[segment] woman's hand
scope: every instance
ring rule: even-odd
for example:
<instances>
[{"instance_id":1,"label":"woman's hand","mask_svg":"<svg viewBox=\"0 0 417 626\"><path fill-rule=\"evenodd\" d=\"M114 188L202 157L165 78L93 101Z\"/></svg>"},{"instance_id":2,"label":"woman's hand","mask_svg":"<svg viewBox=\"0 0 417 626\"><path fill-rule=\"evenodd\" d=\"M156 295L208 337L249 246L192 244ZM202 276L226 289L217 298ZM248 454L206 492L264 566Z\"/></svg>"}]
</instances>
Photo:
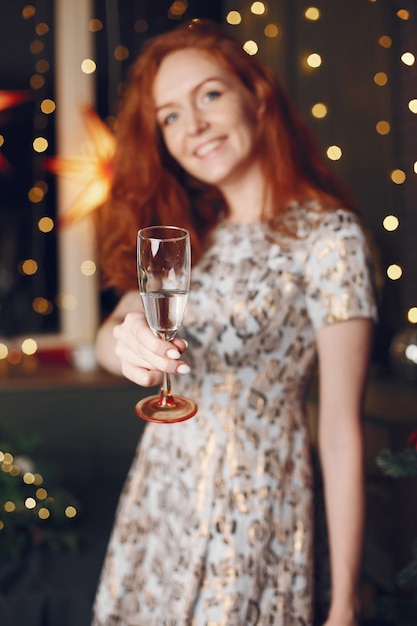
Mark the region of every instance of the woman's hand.
<instances>
[{"instance_id":1,"label":"woman's hand","mask_svg":"<svg viewBox=\"0 0 417 626\"><path fill-rule=\"evenodd\" d=\"M125 294L121 299L111 315L107 318L98 331L96 341L96 354L98 362L107 370L118 375L123 375L136 384L147 387L162 384L162 372L185 374L189 373L189 367L181 358L181 354L187 347L186 342L178 338L170 342L161 340L154 336L146 321L139 293L133 291Z\"/></svg>"},{"instance_id":2,"label":"woman's hand","mask_svg":"<svg viewBox=\"0 0 417 626\"><path fill-rule=\"evenodd\" d=\"M177 338L169 342L158 339L149 328L143 313L139 312L131 312L126 315L122 323L114 326L113 335L116 341L115 354L120 360L122 374L130 380L142 386L147 387L162 384L162 372L167 372L173 374L187 374L190 370L188 365L181 360L181 355L187 346L185 341Z\"/></svg>"}]
</instances>

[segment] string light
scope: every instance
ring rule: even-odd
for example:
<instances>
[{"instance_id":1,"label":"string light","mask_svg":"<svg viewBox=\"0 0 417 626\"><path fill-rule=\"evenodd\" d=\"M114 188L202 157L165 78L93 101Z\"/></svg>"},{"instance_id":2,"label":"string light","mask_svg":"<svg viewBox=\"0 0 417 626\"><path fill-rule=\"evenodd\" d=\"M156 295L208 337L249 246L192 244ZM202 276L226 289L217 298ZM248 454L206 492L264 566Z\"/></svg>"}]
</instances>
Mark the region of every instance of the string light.
<instances>
[{"instance_id":1,"label":"string light","mask_svg":"<svg viewBox=\"0 0 417 626\"><path fill-rule=\"evenodd\" d=\"M308 66L315 69L321 66L322 62L322 60L321 56L317 53L312 53L307 56L306 62Z\"/></svg>"},{"instance_id":2,"label":"string light","mask_svg":"<svg viewBox=\"0 0 417 626\"><path fill-rule=\"evenodd\" d=\"M342 156L342 149L337 145L332 145L327 148L326 152L327 156L330 160L335 161L340 160Z\"/></svg>"},{"instance_id":3,"label":"string light","mask_svg":"<svg viewBox=\"0 0 417 626\"><path fill-rule=\"evenodd\" d=\"M389 122L385 120L380 120L376 125L376 130L378 134L382 135L386 135L390 132L391 128L390 124Z\"/></svg>"},{"instance_id":4,"label":"string light","mask_svg":"<svg viewBox=\"0 0 417 626\"><path fill-rule=\"evenodd\" d=\"M242 22L242 18L241 14L237 11L235 10L231 10L233 11L229 11L226 17L226 20L228 24L233 25L237 25L241 23Z\"/></svg>"},{"instance_id":5,"label":"string light","mask_svg":"<svg viewBox=\"0 0 417 626\"><path fill-rule=\"evenodd\" d=\"M311 112L314 117L318 119L321 119L327 116L328 110L327 105L321 102L317 103L312 107Z\"/></svg>"},{"instance_id":6,"label":"string light","mask_svg":"<svg viewBox=\"0 0 417 626\"><path fill-rule=\"evenodd\" d=\"M320 10L316 7L308 7L305 11L304 15L306 19L312 21L316 21L320 19Z\"/></svg>"},{"instance_id":7,"label":"string light","mask_svg":"<svg viewBox=\"0 0 417 626\"><path fill-rule=\"evenodd\" d=\"M407 314L407 318L409 322L413 324L417 324L417 307L412 307L408 310Z\"/></svg>"},{"instance_id":8,"label":"string light","mask_svg":"<svg viewBox=\"0 0 417 626\"><path fill-rule=\"evenodd\" d=\"M408 106L409 109L412 113L417 114L417 99L413 99L409 101Z\"/></svg>"},{"instance_id":9,"label":"string light","mask_svg":"<svg viewBox=\"0 0 417 626\"><path fill-rule=\"evenodd\" d=\"M403 271L401 267L397 264L391 264L387 269L387 275L390 279L394 281L400 279L403 274Z\"/></svg>"},{"instance_id":10,"label":"string light","mask_svg":"<svg viewBox=\"0 0 417 626\"><path fill-rule=\"evenodd\" d=\"M384 229L390 232L392 232L398 229L400 223L398 217L394 215L388 215L384 218L383 223L383 225Z\"/></svg>"},{"instance_id":11,"label":"string light","mask_svg":"<svg viewBox=\"0 0 417 626\"><path fill-rule=\"evenodd\" d=\"M257 1L252 3L251 8L251 12L256 15L262 15L265 13L266 9L265 4L262 2Z\"/></svg>"},{"instance_id":12,"label":"string light","mask_svg":"<svg viewBox=\"0 0 417 626\"><path fill-rule=\"evenodd\" d=\"M379 72L374 75L374 81L376 85L381 86L385 86L388 82L388 77L386 73L384 72Z\"/></svg>"},{"instance_id":13,"label":"string light","mask_svg":"<svg viewBox=\"0 0 417 626\"><path fill-rule=\"evenodd\" d=\"M269 38L274 38L278 36L279 32L279 30L276 24L270 23L265 26L264 31L265 36Z\"/></svg>"},{"instance_id":14,"label":"string light","mask_svg":"<svg viewBox=\"0 0 417 626\"><path fill-rule=\"evenodd\" d=\"M378 40L379 45L384 48L389 49L387 48L391 48L392 44L392 38L386 35L382 35Z\"/></svg>"},{"instance_id":15,"label":"string light","mask_svg":"<svg viewBox=\"0 0 417 626\"><path fill-rule=\"evenodd\" d=\"M95 61L91 59L84 59L81 64L81 69L83 73L87 74L91 74L95 72L97 68L96 65Z\"/></svg>"},{"instance_id":16,"label":"string light","mask_svg":"<svg viewBox=\"0 0 417 626\"><path fill-rule=\"evenodd\" d=\"M247 54L252 56L258 53L259 47L258 49L258 44L253 40L248 40L243 44L243 48Z\"/></svg>"},{"instance_id":17,"label":"string light","mask_svg":"<svg viewBox=\"0 0 417 626\"><path fill-rule=\"evenodd\" d=\"M405 65L410 66L414 65L415 61L415 56L413 53L409 52L406 52L401 55L401 60Z\"/></svg>"},{"instance_id":18,"label":"string light","mask_svg":"<svg viewBox=\"0 0 417 626\"><path fill-rule=\"evenodd\" d=\"M400 185L404 183L406 179L406 174L403 170L399 169L394 169L396 170L391 171L390 175L391 179L395 184Z\"/></svg>"}]
</instances>

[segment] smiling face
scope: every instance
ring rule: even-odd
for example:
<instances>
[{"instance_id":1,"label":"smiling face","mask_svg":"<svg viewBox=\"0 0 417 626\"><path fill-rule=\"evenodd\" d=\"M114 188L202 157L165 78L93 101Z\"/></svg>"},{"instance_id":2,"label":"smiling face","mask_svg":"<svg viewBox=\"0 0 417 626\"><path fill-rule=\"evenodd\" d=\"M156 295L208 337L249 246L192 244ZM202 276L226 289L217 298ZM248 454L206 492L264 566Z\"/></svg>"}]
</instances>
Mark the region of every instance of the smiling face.
<instances>
[{"instance_id":1,"label":"smiling face","mask_svg":"<svg viewBox=\"0 0 417 626\"><path fill-rule=\"evenodd\" d=\"M256 167L255 149L259 106L255 99L232 73L227 71L211 54L197 49L184 49L172 53L165 57L155 78L153 93L158 124L168 151L175 160L192 176L205 183L216 186L221 190L226 190L228 186L238 183L242 176L248 176Z\"/></svg>"}]
</instances>

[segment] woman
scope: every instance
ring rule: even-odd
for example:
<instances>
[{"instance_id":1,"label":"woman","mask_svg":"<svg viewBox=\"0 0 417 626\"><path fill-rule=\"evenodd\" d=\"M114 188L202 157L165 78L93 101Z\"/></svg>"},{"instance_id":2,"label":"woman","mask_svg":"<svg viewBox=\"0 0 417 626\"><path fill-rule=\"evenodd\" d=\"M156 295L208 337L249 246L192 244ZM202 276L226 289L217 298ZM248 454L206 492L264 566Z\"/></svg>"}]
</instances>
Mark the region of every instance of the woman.
<instances>
[{"instance_id":1,"label":"woman","mask_svg":"<svg viewBox=\"0 0 417 626\"><path fill-rule=\"evenodd\" d=\"M312 475L304 401L306 388L318 355L320 384L319 437L329 531L332 593L326 626L353 626L358 606L357 588L363 524L363 488L360 410L375 308L364 236L349 198L327 169L307 131L270 72L213 23L197 20L152 40L135 63L118 121L118 145L111 196L100 217L98 231L106 282L123 292L119 304L97 333L97 355L103 366L145 387L160 384L163 370L177 375L174 389L197 400L198 416L177 425L149 424L145 431L122 497L95 604L94 626L228 625L267 624L286 626L312 623ZM135 237L138 227L165 222L190 229L194 262L191 289L182 335L170 343L157 339L146 326L135 275Z\"/></svg>"}]
</instances>

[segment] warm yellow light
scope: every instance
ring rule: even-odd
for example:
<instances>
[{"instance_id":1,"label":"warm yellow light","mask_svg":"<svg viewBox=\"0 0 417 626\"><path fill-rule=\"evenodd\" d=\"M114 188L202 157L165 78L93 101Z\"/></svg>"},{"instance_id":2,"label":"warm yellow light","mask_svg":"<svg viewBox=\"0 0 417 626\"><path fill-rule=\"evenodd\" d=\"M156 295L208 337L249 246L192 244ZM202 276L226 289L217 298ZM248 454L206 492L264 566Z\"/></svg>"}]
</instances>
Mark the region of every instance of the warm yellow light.
<instances>
[{"instance_id":1,"label":"warm yellow light","mask_svg":"<svg viewBox=\"0 0 417 626\"><path fill-rule=\"evenodd\" d=\"M36 55L43 51L44 47L44 45L42 41L37 39L37 40L32 41L29 47L31 54Z\"/></svg>"},{"instance_id":2,"label":"warm yellow light","mask_svg":"<svg viewBox=\"0 0 417 626\"><path fill-rule=\"evenodd\" d=\"M37 61L35 67L37 72L41 74L44 73L46 73L50 68L50 66L49 62L44 59L41 59Z\"/></svg>"},{"instance_id":3,"label":"warm yellow light","mask_svg":"<svg viewBox=\"0 0 417 626\"><path fill-rule=\"evenodd\" d=\"M316 118L320 119L325 118L328 112L327 106L323 103L316 103L311 109L312 115Z\"/></svg>"},{"instance_id":4,"label":"warm yellow light","mask_svg":"<svg viewBox=\"0 0 417 626\"><path fill-rule=\"evenodd\" d=\"M3 360L7 358L8 354L8 350L7 346L3 343L0 343L0 360Z\"/></svg>"},{"instance_id":5,"label":"warm yellow light","mask_svg":"<svg viewBox=\"0 0 417 626\"><path fill-rule=\"evenodd\" d=\"M34 484L35 480L35 478L34 474L30 472L26 472L23 476L23 480L25 484Z\"/></svg>"},{"instance_id":6,"label":"warm yellow light","mask_svg":"<svg viewBox=\"0 0 417 626\"><path fill-rule=\"evenodd\" d=\"M30 338L27 338L22 342L21 347L23 353L29 356L34 355L37 351L38 348L37 343L34 339Z\"/></svg>"},{"instance_id":7,"label":"warm yellow light","mask_svg":"<svg viewBox=\"0 0 417 626\"><path fill-rule=\"evenodd\" d=\"M103 24L100 19L94 18L90 20L89 24L89 28L90 32L97 32L103 29Z\"/></svg>"},{"instance_id":8,"label":"warm yellow light","mask_svg":"<svg viewBox=\"0 0 417 626\"><path fill-rule=\"evenodd\" d=\"M251 40L247 40L243 45L243 48L246 53L251 56L257 54L258 50L259 50L258 45L255 41Z\"/></svg>"},{"instance_id":9,"label":"warm yellow light","mask_svg":"<svg viewBox=\"0 0 417 626\"><path fill-rule=\"evenodd\" d=\"M390 176L392 181L396 184L402 184L404 183L406 179L406 175L404 171L400 169L396 169L391 172Z\"/></svg>"},{"instance_id":10,"label":"warm yellow light","mask_svg":"<svg viewBox=\"0 0 417 626\"><path fill-rule=\"evenodd\" d=\"M16 506L14 502L10 501L6 501L4 504L4 510L8 513L14 512L16 508Z\"/></svg>"},{"instance_id":11,"label":"warm yellow light","mask_svg":"<svg viewBox=\"0 0 417 626\"><path fill-rule=\"evenodd\" d=\"M14 456L10 453L6 452L3 456L3 462L11 465L12 464L14 460Z\"/></svg>"},{"instance_id":12,"label":"warm yellow light","mask_svg":"<svg viewBox=\"0 0 417 626\"><path fill-rule=\"evenodd\" d=\"M417 99L413 99L409 101L408 106L409 109L412 113L417 114Z\"/></svg>"},{"instance_id":13,"label":"warm yellow light","mask_svg":"<svg viewBox=\"0 0 417 626\"><path fill-rule=\"evenodd\" d=\"M311 21L315 21L319 20L320 16L320 10L316 7L308 7L305 11L304 16L305 14L306 19L310 20Z\"/></svg>"},{"instance_id":14,"label":"warm yellow light","mask_svg":"<svg viewBox=\"0 0 417 626\"><path fill-rule=\"evenodd\" d=\"M129 51L127 47L122 45L120 45L115 48L114 53L114 58L118 61L124 61L128 59L129 55Z\"/></svg>"},{"instance_id":15,"label":"warm yellow light","mask_svg":"<svg viewBox=\"0 0 417 626\"><path fill-rule=\"evenodd\" d=\"M24 19L29 19L35 15L36 11L35 7L31 5L27 5L23 8L22 13L23 20Z\"/></svg>"},{"instance_id":16,"label":"warm yellow light","mask_svg":"<svg viewBox=\"0 0 417 626\"><path fill-rule=\"evenodd\" d=\"M400 279L403 273L402 269L399 265L395 264L391 264L387 269L387 276L392 280L396 280Z\"/></svg>"},{"instance_id":17,"label":"warm yellow light","mask_svg":"<svg viewBox=\"0 0 417 626\"><path fill-rule=\"evenodd\" d=\"M384 218L383 223L383 225L384 229L390 232L395 231L399 226L399 219L394 215L388 215Z\"/></svg>"},{"instance_id":18,"label":"warm yellow light","mask_svg":"<svg viewBox=\"0 0 417 626\"><path fill-rule=\"evenodd\" d=\"M65 515L69 518L73 518L77 515L77 511L75 507L73 506L67 506L65 510Z\"/></svg>"},{"instance_id":19,"label":"warm yellow light","mask_svg":"<svg viewBox=\"0 0 417 626\"><path fill-rule=\"evenodd\" d=\"M28 197L31 202L35 204L41 202L43 199L45 195L44 190L37 186L35 186L30 189L28 193Z\"/></svg>"},{"instance_id":20,"label":"warm yellow light","mask_svg":"<svg viewBox=\"0 0 417 626\"><path fill-rule=\"evenodd\" d=\"M50 511L46 508L43 507L39 510L38 515L40 519L48 519L50 516Z\"/></svg>"},{"instance_id":21,"label":"warm yellow light","mask_svg":"<svg viewBox=\"0 0 417 626\"><path fill-rule=\"evenodd\" d=\"M33 147L35 151L35 152L40 153L45 152L48 148L48 142L46 138L42 137L38 137L34 139L33 143Z\"/></svg>"},{"instance_id":22,"label":"warm yellow light","mask_svg":"<svg viewBox=\"0 0 417 626\"><path fill-rule=\"evenodd\" d=\"M35 28L35 32L40 36L47 34L49 31L49 27L46 23L42 22L38 24L37 24Z\"/></svg>"},{"instance_id":23,"label":"warm yellow light","mask_svg":"<svg viewBox=\"0 0 417 626\"><path fill-rule=\"evenodd\" d=\"M270 23L271 24L266 25L264 29L264 33L266 37L270 38L274 38L278 36L279 32L279 31L278 27L274 24Z\"/></svg>"},{"instance_id":24,"label":"warm yellow light","mask_svg":"<svg viewBox=\"0 0 417 626\"><path fill-rule=\"evenodd\" d=\"M389 122L388 122L384 120L380 120L376 125L376 129L377 133L381 135L388 135L391 129Z\"/></svg>"},{"instance_id":25,"label":"warm yellow light","mask_svg":"<svg viewBox=\"0 0 417 626\"><path fill-rule=\"evenodd\" d=\"M251 12L256 15L262 15L265 13L266 9L264 2L257 1L252 3L251 8Z\"/></svg>"},{"instance_id":26,"label":"warm yellow light","mask_svg":"<svg viewBox=\"0 0 417 626\"><path fill-rule=\"evenodd\" d=\"M94 60L90 59L84 59L81 64L81 69L83 73L87 74L91 74L95 72L96 70L96 64Z\"/></svg>"},{"instance_id":27,"label":"warm yellow light","mask_svg":"<svg viewBox=\"0 0 417 626\"><path fill-rule=\"evenodd\" d=\"M407 20L410 18L410 14L408 10L403 9L399 9L401 10L397 11L397 16L398 18L406 21Z\"/></svg>"},{"instance_id":28,"label":"warm yellow light","mask_svg":"<svg viewBox=\"0 0 417 626\"><path fill-rule=\"evenodd\" d=\"M56 105L54 101L50 99L45 99L41 102L40 107L41 111L45 114L50 114L54 112L56 107Z\"/></svg>"},{"instance_id":29,"label":"warm yellow light","mask_svg":"<svg viewBox=\"0 0 417 626\"><path fill-rule=\"evenodd\" d=\"M46 315L51 313L53 309L52 303L43 297L38 297L34 299L32 303L32 307L33 311L37 313L42 315Z\"/></svg>"},{"instance_id":30,"label":"warm yellow light","mask_svg":"<svg viewBox=\"0 0 417 626\"><path fill-rule=\"evenodd\" d=\"M326 152L327 156L330 160L336 161L341 159L342 155L342 150L340 147L336 145L331 145L333 146L329 146Z\"/></svg>"},{"instance_id":31,"label":"warm yellow light","mask_svg":"<svg viewBox=\"0 0 417 626\"><path fill-rule=\"evenodd\" d=\"M32 89L37 90L42 88L45 84L45 80L43 76L39 74L34 74L30 79L30 85Z\"/></svg>"},{"instance_id":32,"label":"warm yellow light","mask_svg":"<svg viewBox=\"0 0 417 626\"><path fill-rule=\"evenodd\" d=\"M388 77L386 73L384 72L379 72L374 75L374 82L379 86L384 86L386 85L388 81Z\"/></svg>"},{"instance_id":33,"label":"warm yellow light","mask_svg":"<svg viewBox=\"0 0 417 626\"><path fill-rule=\"evenodd\" d=\"M414 65L415 61L415 55L409 51L404 53L401 56L401 60L405 65L410 66Z\"/></svg>"},{"instance_id":34,"label":"warm yellow light","mask_svg":"<svg viewBox=\"0 0 417 626\"><path fill-rule=\"evenodd\" d=\"M414 161L413 167L414 173L416 173L417 175L417 160L415 163Z\"/></svg>"},{"instance_id":35,"label":"warm yellow light","mask_svg":"<svg viewBox=\"0 0 417 626\"><path fill-rule=\"evenodd\" d=\"M43 500L47 498L48 494L46 490L43 488L38 488L36 491L36 496L39 500Z\"/></svg>"},{"instance_id":36,"label":"warm yellow light","mask_svg":"<svg viewBox=\"0 0 417 626\"><path fill-rule=\"evenodd\" d=\"M188 7L188 3L183 0L177 0L173 2L168 11L168 17L171 19L178 19L184 14Z\"/></svg>"},{"instance_id":37,"label":"warm yellow light","mask_svg":"<svg viewBox=\"0 0 417 626\"><path fill-rule=\"evenodd\" d=\"M21 263L21 270L23 274L28 275L33 275L37 272L38 268L38 265L35 260L31 259L27 259Z\"/></svg>"},{"instance_id":38,"label":"warm yellow light","mask_svg":"<svg viewBox=\"0 0 417 626\"><path fill-rule=\"evenodd\" d=\"M4 136L0 134L0 146L1 148L4 144Z\"/></svg>"},{"instance_id":39,"label":"warm yellow light","mask_svg":"<svg viewBox=\"0 0 417 626\"><path fill-rule=\"evenodd\" d=\"M307 57L306 61L308 65L313 68L317 68L321 66L322 62L322 60L321 56L317 53L312 53Z\"/></svg>"},{"instance_id":40,"label":"warm yellow light","mask_svg":"<svg viewBox=\"0 0 417 626\"><path fill-rule=\"evenodd\" d=\"M147 31L148 29L148 24L146 20L142 19L137 19L134 24L134 28L135 32L139 33L143 33Z\"/></svg>"},{"instance_id":41,"label":"warm yellow light","mask_svg":"<svg viewBox=\"0 0 417 626\"><path fill-rule=\"evenodd\" d=\"M41 232L46 233L51 232L54 228L54 221L49 217L42 217L38 222L38 228Z\"/></svg>"},{"instance_id":42,"label":"warm yellow light","mask_svg":"<svg viewBox=\"0 0 417 626\"><path fill-rule=\"evenodd\" d=\"M382 35L378 40L379 45L384 48L390 48L392 45L392 38L386 35Z\"/></svg>"},{"instance_id":43,"label":"warm yellow light","mask_svg":"<svg viewBox=\"0 0 417 626\"><path fill-rule=\"evenodd\" d=\"M230 10L226 16L226 20L228 24L232 25L236 25L240 24L242 20L242 16L241 15L238 11L234 10L231 11Z\"/></svg>"},{"instance_id":44,"label":"warm yellow light","mask_svg":"<svg viewBox=\"0 0 417 626\"><path fill-rule=\"evenodd\" d=\"M25 501L25 507L29 509L33 509L36 507L37 503L35 499L31 497L27 497Z\"/></svg>"},{"instance_id":45,"label":"warm yellow light","mask_svg":"<svg viewBox=\"0 0 417 626\"><path fill-rule=\"evenodd\" d=\"M91 260L85 260L81 265L81 273L86 276L91 276L95 274L96 272L96 264Z\"/></svg>"},{"instance_id":46,"label":"warm yellow light","mask_svg":"<svg viewBox=\"0 0 417 626\"><path fill-rule=\"evenodd\" d=\"M407 314L407 318L409 322L413 324L417 324L417 306L415 307L411 307L408 312Z\"/></svg>"},{"instance_id":47,"label":"warm yellow light","mask_svg":"<svg viewBox=\"0 0 417 626\"><path fill-rule=\"evenodd\" d=\"M35 475L34 473L34 479L33 484L37 485L38 486L42 484L43 482L43 478L40 474L36 473Z\"/></svg>"}]
</instances>

